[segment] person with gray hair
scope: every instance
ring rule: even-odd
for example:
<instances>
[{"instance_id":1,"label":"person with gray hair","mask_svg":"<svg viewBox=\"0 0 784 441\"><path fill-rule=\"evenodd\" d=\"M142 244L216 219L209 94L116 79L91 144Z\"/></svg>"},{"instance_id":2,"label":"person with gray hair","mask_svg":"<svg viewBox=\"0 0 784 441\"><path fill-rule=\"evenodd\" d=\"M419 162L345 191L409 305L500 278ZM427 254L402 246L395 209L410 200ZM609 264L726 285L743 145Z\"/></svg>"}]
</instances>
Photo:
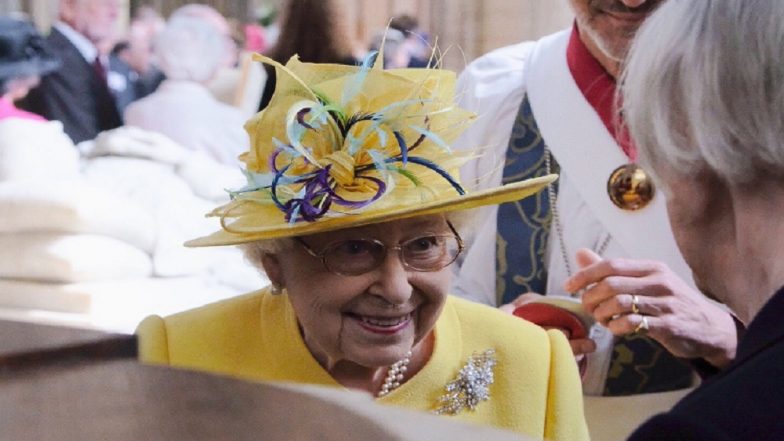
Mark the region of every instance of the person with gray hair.
<instances>
[{"instance_id":1,"label":"person with gray hair","mask_svg":"<svg viewBox=\"0 0 784 441\"><path fill-rule=\"evenodd\" d=\"M160 68L167 78L154 93L129 105L125 113L126 124L164 134L188 149L205 153L216 161L228 165L238 165L237 156L249 147L248 137L243 129L245 118L238 109L222 103L213 97L206 86L223 65L225 46L220 32L211 24L204 19L188 16L178 16L171 19L155 43L155 55Z\"/></svg>"},{"instance_id":2,"label":"person with gray hair","mask_svg":"<svg viewBox=\"0 0 784 441\"><path fill-rule=\"evenodd\" d=\"M181 6L172 12L170 19L189 18L198 19L209 24L220 33L224 51L222 55L221 67L232 67L237 63L239 54L237 45L232 37L230 25L224 16L214 8L206 4L192 3Z\"/></svg>"},{"instance_id":3,"label":"person with gray hair","mask_svg":"<svg viewBox=\"0 0 784 441\"><path fill-rule=\"evenodd\" d=\"M648 421L629 439L635 441L666 439L711 440L784 440L784 323L781 318L784 307L784 157L784 48L784 2L773 0L717 0L707 1L669 0L647 21L633 45L622 82L623 111L640 153L640 161L653 171L667 197L669 218L677 242L702 291L728 304L748 327L739 344L735 360L722 373L687 396L670 411Z\"/></svg>"}]
</instances>

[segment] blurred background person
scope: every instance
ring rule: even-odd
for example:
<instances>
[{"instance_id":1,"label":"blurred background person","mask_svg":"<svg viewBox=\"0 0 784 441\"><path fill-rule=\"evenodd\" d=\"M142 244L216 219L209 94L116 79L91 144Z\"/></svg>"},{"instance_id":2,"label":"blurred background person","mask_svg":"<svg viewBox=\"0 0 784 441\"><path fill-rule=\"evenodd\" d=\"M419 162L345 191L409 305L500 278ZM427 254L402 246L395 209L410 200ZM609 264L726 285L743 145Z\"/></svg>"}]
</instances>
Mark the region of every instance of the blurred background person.
<instances>
[{"instance_id":1,"label":"blurred background person","mask_svg":"<svg viewBox=\"0 0 784 441\"><path fill-rule=\"evenodd\" d=\"M115 44L108 58L109 63L108 84L115 98L116 104L120 114L124 113L125 108L132 102L148 95L154 91L163 80L163 74L154 62L153 45L155 39L165 26L165 21L155 10L149 7L141 7L132 19L124 38Z\"/></svg>"},{"instance_id":2,"label":"blurred background person","mask_svg":"<svg viewBox=\"0 0 784 441\"><path fill-rule=\"evenodd\" d=\"M258 53L264 52L268 49L269 43L267 39L264 27L257 23L253 22L250 22L242 24L242 31L244 34L244 50L251 52Z\"/></svg>"},{"instance_id":3,"label":"blurred background person","mask_svg":"<svg viewBox=\"0 0 784 441\"><path fill-rule=\"evenodd\" d=\"M175 16L169 22L155 43L155 55L166 78L154 93L129 105L125 113L126 124L166 135L189 150L203 152L216 161L228 165L238 165L237 155L248 149L249 141L243 127L246 119L239 110L216 100L206 86L225 62L225 42L215 26L200 18L185 16Z\"/></svg>"},{"instance_id":4,"label":"blurred background person","mask_svg":"<svg viewBox=\"0 0 784 441\"><path fill-rule=\"evenodd\" d=\"M17 108L15 102L24 98L32 88L36 87L40 82L41 75L47 74L59 68L60 62L48 46L42 37L29 22L8 17L0 17L0 92L2 96L0 100L0 120L11 118L20 118L38 121L46 121L42 116Z\"/></svg>"},{"instance_id":5,"label":"blurred background person","mask_svg":"<svg viewBox=\"0 0 784 441\"><path fill-rule=\"evenodd\" d=\"M169 20L184 17L197 18L211 25L220 34L224 47L223 57L215 74L206 84L209 90L216 99L224 103L240 109L244 118L249 118L256 112L266 78L264 71L259 63L252 61L251 53L243 50L245 42L245 33L237 19L228 19L212 7L202 4L187 4L175 10Z\"/></svg>"},{"instance_id":6,"label":"blurred background person","mask_svg":"<svg viewBox=\"0 0 784 441\"><path fill-rule=\"evenodd\" d=\"M428 34L421 29L417 18L408 14L404 14L391 18L388 28L400 31L403 35L404 39L401 46L401 50L407 55L408 63L405 67L418 68L427 67L432 51L430 46Z\"/></svg>"},{"instance_id":7,"label":"blurred background person","mask_svg":"<svg viewBox=\"0 0 784 441\"><path fill-rule=\"evenodd\" d=\"M300 61L314 63L329 63L354 65L358 62L354 54L353 44L340 10L334 0L288 0L282 9L280 34L277 38L277 42L267 55L276 61L284 63L295 54L299 55ZM274 68L265 65L267 77L259 109L263 110L269 102L275 89L276 80Z\"/></svg>"},{"instance_id":8,"label":"blurred background person","mask_svg":"<svg viewBox=\"0 0 784 441\"><path fill-rule=\"evenodd\" d=\"M163 74L159 68L154 56L153 46L155 40L165 27L166 23L163 17L153 7L145 6L137 10L130 24L128 33L129 51L126 55L125 61L140 75L137 87L138 98L141 98L153 92L163 80Z\"/></svg>"},{"instance_id":9,"label":"blurred background person","mask_svg":"<svg viewBox=\"0 0 784 441\"><path fill-rule=\"evenodd\" d=\"M61 66L60 61L31 23L26 20L0 16L0 194L8 195L14 184L6 184L12 181L24 182L20 187L25 190L33 183L47 185L59 178L71 178L78 173L78 154L70 138L64 133L62 124L55 121L48 121L40 115L17 108L15 102L23 98L40 83L41 76L55 71ZM0 200L0 207L6 227L12 222L14 206L3 205ZM6 231L0 231L0 239L9 237Z\"/></svg>"},{"instance_id":10,"label":"blurred background person","mask_svg":"<svg viewBox=\"0 0 784 441\"><path fill-rule=\"evenodd\" d=\"M224 49L220 63L220 68L232 67L236 65L238 60L238 47L233 37L231 26L224 16L213 7L203 4L192 3L183 6L175 10L170 16L170 20L186 17L199 19L211 25L219 34Z\"/></svg>"},{"instance_id":11,"label":"blurred background person","mask_svg":"<svg viewBox=\"0 0 784 441\"><path fill-rule=\"evenodd\" d=\"M40 86L29 93L22 106L28 110L41 115L48 119L62 121L65 131L75 143L95 138L99 132L120 126L123 122L107 84L107 67L101 59L97 45L112 37L119 12L119 0L59 0L59 19L54 25L47 41L62 62L62 68L43 76Z\"/></svg>"},{"instance_id":12,"label":"blurred background person","mask_svg":"<svg viewBox=\"0 0 784 441\"><path fill-rule=\"evenodd\" d=\"M108 67L107 74L107 84L115 102L118 111L121 115L128 104L136 99L135 85L138 75L125 60L126 55L129 50L129 44L127 40L118 40L113 39L106 43L110 48L104 59Z\"/></svg>"},{"instance_id":13,"label":"blurred background person","mask_svg":"<svg viewBox=\"0 0 784 441\"><path fill-rule=\"evenodd\" d=\"M411 60L411 56L405 49L404 45L405 41L405 36L401 31L390 28L373 35L369 46L369 50L374 51L380 51L383 44L383 49L384 65L385 69L407 68Z\"/></svg>"}]
</instances>

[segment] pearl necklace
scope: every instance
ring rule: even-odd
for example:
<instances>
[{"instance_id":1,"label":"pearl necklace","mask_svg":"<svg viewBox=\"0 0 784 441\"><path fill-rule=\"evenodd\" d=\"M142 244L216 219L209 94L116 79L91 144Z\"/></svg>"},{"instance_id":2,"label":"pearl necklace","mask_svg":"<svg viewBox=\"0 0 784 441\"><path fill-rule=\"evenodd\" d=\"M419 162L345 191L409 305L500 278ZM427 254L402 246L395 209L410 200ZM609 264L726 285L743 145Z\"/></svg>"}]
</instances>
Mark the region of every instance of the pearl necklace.
<instances>
[{"instance_id":1,"label":"pearl necklace","mask_svg":"<svg viewBox=\"0 0 784 441\"><path fill-rule=\"evenodd\" d=\"M411 360L412 352L408 351L403 359L400 360L391 365L388 369L387 374L381 389L376 396L379 398L385 396L398 387L399 387L404 377L404 373L407 371L407 367Z\"/></svg>"}]
</instances>

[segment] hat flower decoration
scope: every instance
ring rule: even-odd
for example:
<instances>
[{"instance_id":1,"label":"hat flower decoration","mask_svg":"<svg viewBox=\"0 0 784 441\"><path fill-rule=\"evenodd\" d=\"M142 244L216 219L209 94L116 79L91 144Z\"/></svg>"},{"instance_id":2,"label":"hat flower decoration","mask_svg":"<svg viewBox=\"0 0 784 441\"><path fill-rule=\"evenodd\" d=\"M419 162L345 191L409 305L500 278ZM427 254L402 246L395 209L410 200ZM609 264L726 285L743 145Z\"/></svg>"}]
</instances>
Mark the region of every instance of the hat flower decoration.
<instances>
[{"instance_id":1,"label":"hat flower decoration","mask_svg":"<svg viewBox=\"0 0 784 441\"><path fill-rule=\"evenodd\" d=\"M555 178L550 176L468 195L460 183L458 169L471 155L453 152L449 145L476 116L454 104L455 76L453 72L439 69L406 69L384 70L378 53L373 52L359 66L301 63L295 55L284 65L258 54L255 58L276 67L277 86L268 107L245 124L251 143L250 150L241 156L247 183L243 188L229 191L232 200L207 215L220 218L222 230L185 244L191 246L223 245L326 231L519 199L535 192Z\"/></svg>"}]
</instances>

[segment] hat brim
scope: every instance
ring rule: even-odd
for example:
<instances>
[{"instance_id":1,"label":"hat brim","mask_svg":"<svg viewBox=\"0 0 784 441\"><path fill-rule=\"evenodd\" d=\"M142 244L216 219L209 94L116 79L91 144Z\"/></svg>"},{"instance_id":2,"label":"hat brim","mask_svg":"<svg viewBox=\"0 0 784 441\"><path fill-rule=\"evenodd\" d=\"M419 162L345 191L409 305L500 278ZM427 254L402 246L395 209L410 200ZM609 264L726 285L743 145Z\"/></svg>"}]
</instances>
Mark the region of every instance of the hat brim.
<instances>
[{"instance_id":1,"label":"hat brim","mask_svg":"<svg viewBox=\"0 0 784 441\"><path fill-rule=\"evenodd\" d=\"M520 200L536 193L557 179L558 175L552 174L494 188L451 197L417 205L374 211L365 211L358 214L320 219L314 222L283 223L271 225L267 228L257 230L252 233L237 234L222 230L203 237L191 240L184 244L188 247L201 247L233 245L263 240L320 233L407 218L461 210L466 210L488 205L493 205Z\"/></svg>"}]
</instances>

